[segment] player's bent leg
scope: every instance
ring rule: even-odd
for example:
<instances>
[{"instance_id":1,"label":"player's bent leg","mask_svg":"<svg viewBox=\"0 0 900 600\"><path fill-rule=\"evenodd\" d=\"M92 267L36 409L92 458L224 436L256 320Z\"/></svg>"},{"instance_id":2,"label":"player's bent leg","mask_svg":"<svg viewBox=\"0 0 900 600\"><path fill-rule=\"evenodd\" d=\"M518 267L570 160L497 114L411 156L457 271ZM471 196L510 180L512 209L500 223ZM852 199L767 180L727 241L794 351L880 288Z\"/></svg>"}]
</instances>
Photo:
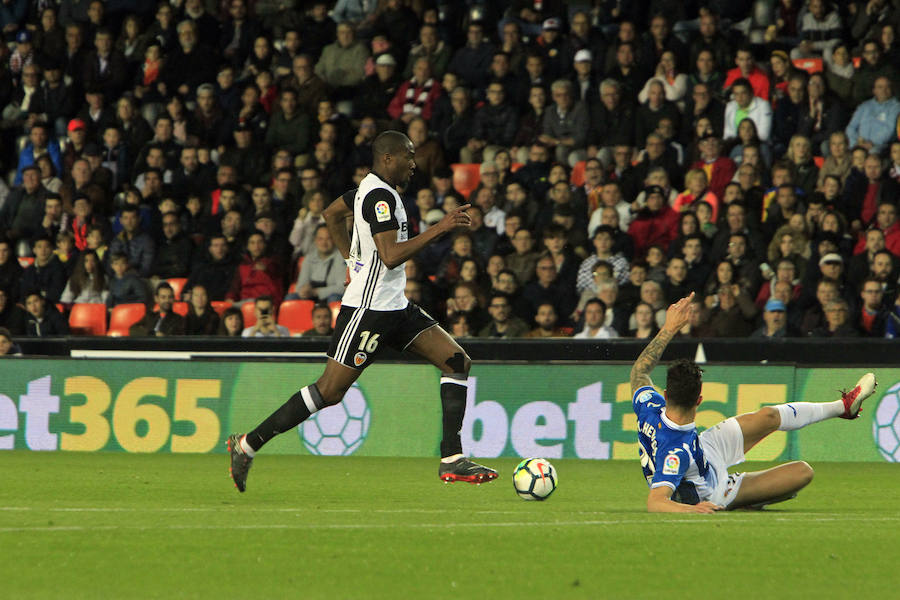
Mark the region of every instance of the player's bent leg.
<instances>
[{"instance_id":1,"label":"player's bent leg","mask_svg":"<svg viewBox=\"0 0 900 600\"><path fill-rule=\"evenodd\" d=\"M325 371L321 377L313 384L302 388L297 392L252 431L244 435L232 434L228 439L227 445L230 456L230 475L239 491L244 492L246 488L246 479L255 454L263 445L276 436L292 429L323 408L340 402L348 389L358 377L361 372L341 364L329 358Z\"/></svg>"},{"instance_id":2,"label":"player's bent leg","mask_svg":"<svg viewBox=\"0 0 900 600\"><path fill-rule=\"evenodd\" d=\"M807 486L813 480L814 472L810 465L803 461L796 461L781 465L762 471L745 473L735 498L728 506L729 510L740 508L760 508L764 506L794 498L800 490Z\"/></svg>"},{"instance_id":3,"label":"player's bent leg","mask_svg":"<svg viewBox=\"0 0 900 600\"><path fill-rule=\"evenodd\" d=\"M463 455L460 432L465 412L468 374L471 366L471 359L453 338L439 326L435 325L419 333L406 348L425 358L442 371L440 391L442 406L443 435L441 445L441 454L442 458L439 469L439 478L448 483L460 481L476 484L487 482L497 478L497 472L472 461Z\"/></svg>"}]
</instances>

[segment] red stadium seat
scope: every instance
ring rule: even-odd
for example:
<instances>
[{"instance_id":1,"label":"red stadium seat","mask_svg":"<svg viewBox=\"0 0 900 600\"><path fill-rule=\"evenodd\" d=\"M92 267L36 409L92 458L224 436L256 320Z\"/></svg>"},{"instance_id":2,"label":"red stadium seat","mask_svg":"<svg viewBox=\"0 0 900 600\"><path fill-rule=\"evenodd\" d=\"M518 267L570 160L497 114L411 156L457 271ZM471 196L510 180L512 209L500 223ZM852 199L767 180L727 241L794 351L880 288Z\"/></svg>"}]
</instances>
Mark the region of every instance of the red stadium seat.
<instances>
[{"instance_id":1,"label":"red stadium seat","mask_svg":"<svg viewBox=\"0 0 900 600\"><path fill-rule=\"evenodd\" d=\"M514 173L524 166L524 163L523 163L513 162L515 163L511 163L510 170L510 171Z\"/></svg>"},{"instance_id":2,"label":"red stadium seat","mask_svg":"<svg viewBox=\"0 0 900 600\"><path fill-rule=\"evenodd\" d=\"M288 328L292 335L298 335L312 328L312 311L315 304L313 300L286 300L280 305L278 315L278 324Z\"/></svg>"},{"instance_id":3,"label":"red stadium seat","mask_svg":"<svg viewBox=\"0 0 900 600\"><path fill-rule=\"evenodd\" d=\"M69 324L72 335L104 336L107 331L107 308L105 304L99 303L81 303L73 305L69 317Z\"/></svg>"},{"instance_id":4,"label":"red stadium seat","mask_svg":"<svg viewBox=\"0 0 900 600\"><path fill-rule=\"evenodd\" d=\"M340 310L341 305L341 301L337 301L329 303L329 307L332 312L332 327L334 327L338 315Z\"/></svg>"},{"instance_id":5,"label":"red stadium seat","mask_svg":"<svg viewBox=\"0 0 900 600\"><path fill-rule=\"evenodd\" d=\"M823 58L804 58L802 59L795 59L792 61L794 66L811 74L823 71Z\"/></svg>"},{"instance_id":6,"label":"red stadium seat","mask_svg":"<svg viewBox=\"0 0 900 600\"><path fill-rule=\"evenodd\" d=\"M188 312L189 306L187 302L175 302L174 301L172 311L181 316L186 316ZM159 305L155 304L153 308L154 312L159 310Z\"/></svg>"},{"instance_id":7,"label":"red stadium seat","mask_svg":"<svg viewBox=\"0 0 900 600\"><path fill-rule=\"evenodd\" d=\"M18 260L20 264L23 268L26 268L30 266L34 263L34 258L32 257L19 257Z\"/></svg>"},{"instance_id":8,"label":"red stadium seat","mask_svg":"<svg viewBox=\"0 0 900 600\"><path fill-rule=\"evenodd\" d=\"M251 301L252 302L246 302L241 306L242 316L243 314L244 327L251 327L256 324L255 307L255 303Z\"/></svg>"},{"instance_id":9,"label":"red stadium seat","mask_svg":"<svg viewBox=\"0 0 900 600\"><path fill-rule=\"evenodd\" d=\"M814 162L817 168L821 169L823 167L825 160L825 158L821 156L814 156Z\"/></svg>"},{"instance_id":10,"label":"red stadium seat","mask_svg":"<svg viewBox=\"0 0 900 600\"><path fill-rule=\"evenodd\" d=\"M571 173L570 181L574 186L579 187L584 186L585 176L585 169L586 161L578 161L575 165Z\"/></svg>"},{"instance_id":11,"label":"red stadium seat","mask_svg":"<svg viewBox=\"0 0 900 600\"><path fill-rule=\"evenodd\" d=\"M232 303L227 301L212 301L211 304L212 308L218 313L220 317L223 315L226 310L232 306Z\"/></svg>"},{"instance_id":12,"label":"red stadium seat","mask_svg":"<svg viewBox=\"0 0 900 600\"><path fill-rule=\"evenodd\" d=\"M455 163L450 166L453 171L453 177L452 181L454 189L467 199L471 193L476 189L480 181L480 165L476 163Z\"/></svg>"},{"instance_id":13,"label":"red stadium seat","mask_svg":"<svg viewBox=\"0 0 900 600\"><path fill-rule=\"evenodd\" d=\"M146 312L146 305L138 303L131 304L119 304L113 308L110 318L109 328L107 332L108 336L116 337L121 336L129 336L129 327L142 319Z\"/></svg>"},{"instance_id":14,"label":"red stadium seat","mask_svg":"<svg viewBox=\"0 0 900 600\"><path fill-rule=\"evenodd\" d=\"M171 278L166 280L172 287L174 292L175 298L178 302L181 300L183 290L187 282L187 278Z\"/></svg>"}]
</instances>

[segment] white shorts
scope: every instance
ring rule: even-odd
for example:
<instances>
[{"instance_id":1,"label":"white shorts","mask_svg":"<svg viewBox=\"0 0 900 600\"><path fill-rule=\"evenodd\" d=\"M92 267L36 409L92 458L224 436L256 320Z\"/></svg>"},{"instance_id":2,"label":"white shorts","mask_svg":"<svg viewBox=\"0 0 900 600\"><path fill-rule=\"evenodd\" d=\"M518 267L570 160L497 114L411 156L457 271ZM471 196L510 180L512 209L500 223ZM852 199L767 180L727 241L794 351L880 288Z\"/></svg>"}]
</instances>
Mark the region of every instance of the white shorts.
<instances>
[{"instance_id":1,"label":"white shorts","mask_svg":"<svg viewBox=\"0 0 900 600\"><path fill-rule=\"evenodd\" d=\"M743 473L728 473L728 468L741 463L745 460L743 433L735 417L731 417L706 430L699 435L700 444L710 468L715 470L717 483L708 501L721 506L727 507L737 495L743 478Z\"/></svg>"}]
</instances>

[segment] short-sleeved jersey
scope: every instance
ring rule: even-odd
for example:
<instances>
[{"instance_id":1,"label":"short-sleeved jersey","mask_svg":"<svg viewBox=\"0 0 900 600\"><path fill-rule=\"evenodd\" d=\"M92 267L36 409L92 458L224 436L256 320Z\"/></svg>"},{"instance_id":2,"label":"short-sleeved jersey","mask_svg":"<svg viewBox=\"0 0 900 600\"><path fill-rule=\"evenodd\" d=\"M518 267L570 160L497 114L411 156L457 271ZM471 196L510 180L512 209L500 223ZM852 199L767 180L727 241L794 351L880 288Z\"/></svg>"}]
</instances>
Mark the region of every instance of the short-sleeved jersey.
<instances>
[{"instance_id":1,"label":"short-sleeved jersey","mask_svg":"<svg viewBox=\"0 0 900 600\"><path fill-rule=\"evenodd\" d=\"M673 491L672 500L685 504L696 504L709 498L716 486L717 480L715 469L710 468L699 441L698 433L694 424L680 425L667 418L665 412L665 398L651 387L645 386L635 391L633 398L633 408L638 420L639 455L644 475L650 488L669 486Z\"/></svg>"},{"instance_id":2,"label":"short-sleeved jersey","mask_svg":"<svg viewBox=\"0 0 900 600\"><path fill-rule=\"evenodd\" d=\"M409 303L405 295L406 276L403 264L389 270L379 256L374 240L374 234L386 231L396 231L397 241L402 242L408 239L407 215L403 204L395 189L372 171L361 182L351 199L350 192L344 195L344 201L353 212L354 222L350 250L350 280L342 299L342 305L381 311L404 310Z\"/></svg>"}]
</instances>

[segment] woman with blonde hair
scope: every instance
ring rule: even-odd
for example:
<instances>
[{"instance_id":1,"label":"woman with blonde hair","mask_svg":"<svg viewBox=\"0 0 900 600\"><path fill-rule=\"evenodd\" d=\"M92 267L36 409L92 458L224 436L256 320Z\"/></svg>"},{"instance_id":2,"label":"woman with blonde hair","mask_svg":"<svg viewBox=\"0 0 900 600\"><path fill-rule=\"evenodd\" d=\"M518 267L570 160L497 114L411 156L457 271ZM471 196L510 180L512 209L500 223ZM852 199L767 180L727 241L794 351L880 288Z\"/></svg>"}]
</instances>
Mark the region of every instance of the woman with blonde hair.
<instances>
[{"instance_id":1,"label":"woman with blonde hair","mask_svg":"<svg viewBox=\"0 0 900 600\"><path fill-rule=\"evenodd\" d=\"M719 205L719 198L708 189L708 181L706 173L703 169L690 169L685 176L685 185L687 189L676 197L671 207L678 212L683 212L689 210L694 210L697 202L702 201L706 202L713 208L712 221L714 222L718 219Z\"/></svg>"}]
</instances>

